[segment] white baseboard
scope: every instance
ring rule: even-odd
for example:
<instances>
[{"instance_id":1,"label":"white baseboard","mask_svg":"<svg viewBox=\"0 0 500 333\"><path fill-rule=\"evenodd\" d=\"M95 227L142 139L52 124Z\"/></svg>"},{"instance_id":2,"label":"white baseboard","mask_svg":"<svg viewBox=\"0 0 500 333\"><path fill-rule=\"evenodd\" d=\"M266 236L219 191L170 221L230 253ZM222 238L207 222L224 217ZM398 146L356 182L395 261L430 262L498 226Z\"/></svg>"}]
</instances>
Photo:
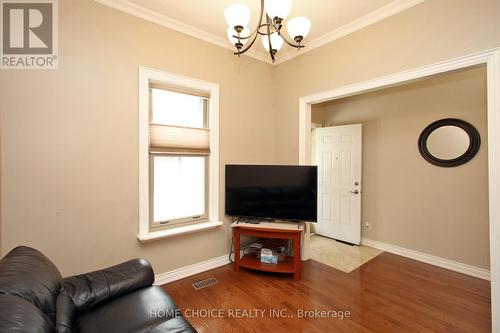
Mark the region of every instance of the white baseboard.
<instances>
[{"instance_id":1,"label":"white baseboard","mask_svg":"<svg viewBox=\"0 0 500 333\"><path fill-rule=\"evenodd\" d=\"M163 285L177 280L210 270L230 263L230 261L227 254L226 255L216 258L211 259L195 264L161 274L155 275L155 285Z\"/></svg>"},{"instance_id":2,"label":"white baseboard","mask_svg":"<svg viewBox=\"0 0 500 333\"><path fill-rule=\"evenodd\" d=\"M385 243L365 238L362 238L362 245L369 246L384 251L408 258L423 262L429 264L454 271L471 276L486 280L490 280L490 271L480 268L461 263L447 259L442 258L416 251Z\"/></svg>"},{"instance_id":3,"label":"white baseboard","mask_svg":"<svg viewBox=\"0 0 500 333\"><path fill-rule=\"evenodd\" d=\"M378 241L373 240L366 238L362 238L362 245L369 246L387 252L405 257L464 274L486 280L490 280L490 271L480 268L461 263L447 259L442 258L416 251ZM168 272L156 275L154 285L162 285L225 265L231 263L227 255L211 259L195 264Z\"/></svg>"}]
</instances>

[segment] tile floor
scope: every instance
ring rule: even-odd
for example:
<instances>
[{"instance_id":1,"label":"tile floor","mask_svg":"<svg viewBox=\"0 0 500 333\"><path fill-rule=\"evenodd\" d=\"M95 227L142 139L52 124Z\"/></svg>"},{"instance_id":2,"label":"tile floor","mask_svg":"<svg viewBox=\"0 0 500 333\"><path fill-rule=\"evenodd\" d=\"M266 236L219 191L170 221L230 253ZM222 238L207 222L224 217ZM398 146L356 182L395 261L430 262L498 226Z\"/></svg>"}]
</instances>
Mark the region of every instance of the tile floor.
<instances>
[{"instance_id":1,"label":"tile floor","mask_svg":"<svg viewBox=\"0 0 500 333\"><path fill-rule=\"evenodd\" d=\"M338 242L336 240L317 235L313 235L311 241L311 253L312 259L342 271L348 273L374 258L384 252L373 248L365 246L352 246Z\"/></svg>"}]
</instances>

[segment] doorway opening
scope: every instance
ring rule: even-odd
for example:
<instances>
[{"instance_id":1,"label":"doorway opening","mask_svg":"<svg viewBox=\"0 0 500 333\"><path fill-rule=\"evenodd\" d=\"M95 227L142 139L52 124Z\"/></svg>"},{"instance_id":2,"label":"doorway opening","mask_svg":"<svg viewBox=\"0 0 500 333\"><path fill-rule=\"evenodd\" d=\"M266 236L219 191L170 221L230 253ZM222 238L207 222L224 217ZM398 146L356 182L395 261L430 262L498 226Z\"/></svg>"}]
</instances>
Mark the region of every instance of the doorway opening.
<instances>
[{"instance_id":1,"label":"doorway opening","mask_svg":"<svg viewBox=\"0 0 500 333\"><path fill-rule=\"evenodd\" d=\"M480 65L486 65L487 79L487 114L488 128L486 132L488 157L488 202L490 269L488 276L481 275L483 272L472 269L469 265L455 266L456 262L447 260L433 256L422 256L422 253L387 244L374 244L390 252L399 252L400 255L428 262L434 265L457 270L470 275L476 274L485 279L491 278L491 292L492 326L494 332L500 330L499 323L496 318L500 318L500 295L497 291L500 283L500 210L496 207L500 207L500 96L500 50L499 48L478 53L407 71L387 76L300 98L299 105L299 162L303 164L310 164L311 123L310 118L313 105L373 91L418 80L432 76Z\"/></svg>"},{"instance_id":2,"label":"doorway opening","mask_svg":"<svg viewBox=\"0 0 500 333\"><path fill-rule=\"evenodd\" d=\"M315 227L315 234L359 245L362 233L366 243L380 243L392 245L477 268L478 273L487 275L489 267L488 195L487 142L486 67L479 66L427 78L414 82L313 105L310 118L315 125L312 131L311 162L319 166L319 220ZM450 118L460 119L473 125L484 139L477 155L465 165L448 168L431 164L419 153L419 138L426 127L437 120ZM433 145L452 154L458 148L467 150L459 127L454 127L458 132L447 131L433 139ZM318 257L318 239L312 239L312 257Z\"/></svg>"}]
</instances>

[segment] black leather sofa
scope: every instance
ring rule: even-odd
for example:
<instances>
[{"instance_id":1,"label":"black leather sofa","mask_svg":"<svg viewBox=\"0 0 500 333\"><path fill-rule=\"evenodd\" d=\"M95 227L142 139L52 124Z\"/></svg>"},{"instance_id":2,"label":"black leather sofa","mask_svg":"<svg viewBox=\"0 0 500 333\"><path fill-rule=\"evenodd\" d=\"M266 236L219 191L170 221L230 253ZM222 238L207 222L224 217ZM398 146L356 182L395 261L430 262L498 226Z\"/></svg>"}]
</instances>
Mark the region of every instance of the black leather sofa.
<instances>
[{"instance_id":1,"label":"black leather sofa","mask_svg":"<svg viewBox=\"0 0 500 333\"><path fill-rule=\"evenodd\" d=\"M40 252L32 248L21 246L12 250L0 262L0 332L61 332L123 333L144 332L152 333L167 332L196 332L192 326L184 319L172 299L159 287L153 286L154 274L151 265L145 259L135 259L106 269L62 279L61 275L56 266Z\"/></svg>"}]
</instances>

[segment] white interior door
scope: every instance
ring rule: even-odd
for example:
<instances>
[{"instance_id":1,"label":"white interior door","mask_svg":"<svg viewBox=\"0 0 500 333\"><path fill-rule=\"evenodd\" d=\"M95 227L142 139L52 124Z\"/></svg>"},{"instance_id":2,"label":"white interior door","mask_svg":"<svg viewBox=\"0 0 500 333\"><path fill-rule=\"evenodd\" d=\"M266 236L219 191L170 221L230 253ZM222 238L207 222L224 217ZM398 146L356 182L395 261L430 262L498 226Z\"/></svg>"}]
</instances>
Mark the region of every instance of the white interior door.
<instances>
[{"instance_id":1,"label":"white interior door","mask_svg":"<svg viewBox=\"0 0 500 333\"><path fill-rule=\"evenodd\" d=\"M325 236L354 244L360 244L361 236L361 184L362 140L362 124L319 128L315 129L315 161L318 168L318 222L315 226L316 233Z\"/></svg>"}]
</instances>

